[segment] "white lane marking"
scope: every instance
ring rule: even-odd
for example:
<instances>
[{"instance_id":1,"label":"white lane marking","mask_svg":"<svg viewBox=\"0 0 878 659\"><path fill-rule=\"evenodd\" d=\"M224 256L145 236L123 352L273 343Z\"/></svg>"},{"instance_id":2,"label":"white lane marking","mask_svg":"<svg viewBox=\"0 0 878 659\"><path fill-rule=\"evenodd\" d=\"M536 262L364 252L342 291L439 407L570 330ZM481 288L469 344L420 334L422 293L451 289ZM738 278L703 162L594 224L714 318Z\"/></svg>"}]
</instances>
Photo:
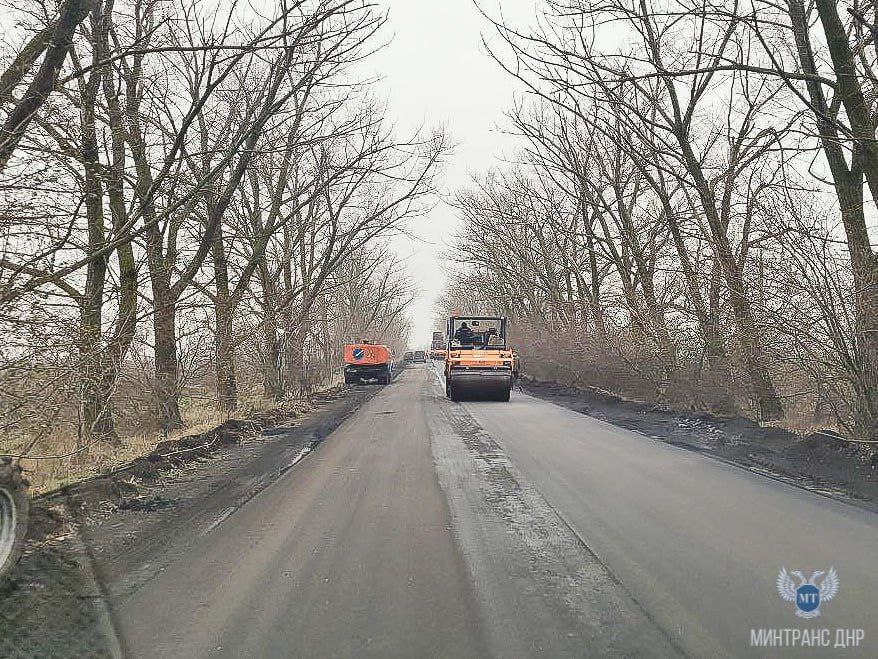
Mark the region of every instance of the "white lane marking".
<instances>
[{"instance_id":1,"label":"white lane marking","mask_svg":"<svg viewBox=\"0 0 878 659\"><path fill-rule=\"evenodd\" d=\"M290 463L285 467L284 471L287 471L292 468L314 450L316 443L312 442L308 442Z\"/></svg>"},{"instance_id":2,"label":"white lane marking","mask_svg":"<svg viewBox=\"0 0 878 659\"><path fill-rule=\"evenodd\" d=\"M235 512L238 506L232 506L223 510L220 515L200 534L202 538L210 533Z\"/></svg>"},{"instance_id":3,"label":"white lane marking","mask_svg":"<svg viewBox=\"0 0 878 659\"><path fill-rule=\"evenodd\" d=\"M317 442L311 441L302 448L291 462L284 467L277 473L275 478L270 479L268 483L261 483L256 487L251 489L251 493L235 504L223 510L199 535L203 537L209 534L225 521L233 514L247 503L257 494L263 490L296 465L315 449ZM261 479L254 479L258 481Z\"/></svg>"}]
</instances>

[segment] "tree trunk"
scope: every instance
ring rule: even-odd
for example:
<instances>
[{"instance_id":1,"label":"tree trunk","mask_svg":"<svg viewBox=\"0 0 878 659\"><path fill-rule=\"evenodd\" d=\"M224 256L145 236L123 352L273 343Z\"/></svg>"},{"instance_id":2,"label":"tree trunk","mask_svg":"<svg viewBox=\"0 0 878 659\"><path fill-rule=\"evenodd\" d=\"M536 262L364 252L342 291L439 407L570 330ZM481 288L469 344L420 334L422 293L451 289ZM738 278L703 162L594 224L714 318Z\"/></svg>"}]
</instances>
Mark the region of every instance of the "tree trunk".
<instances>
[{"instance_id":1,"label":"tree trunk","mask_svg":"<svg viewBox=\"0 0 878 659\"><path fill-rule=\"evenodd\" d=\"M603 303L601 297L601 290L602 284L598 267L596 249L593 234L589 231L586 237L589 262L589 268L591 281L590 292L591 299L590 302L595 329L602 342L606 342L607 332Z\"/></svg>"},{"instance_id":2,"label":"tree trunk","mask_svg":"<svg viewBox=\"0 0 878 659\"><path fill-rule=\"evenodd\" d=\"M81 362L80 375L80 440L85 447L95 440L114 438L112 417L109 407L109 394L103 386L105 362L101 343L102 339L103 301L107 269L107 256L95 256L105 245L106 238L103 207L103 189L101 181L98 145L95 124L95 104L101 76L99 71L93 71L86 82L80 84L80 122L82 139L80 156L84 169L84 204L86 212L89 255L93 256L87 265L85 291L80 303L79 349ZM100 7L95 7L92 13L92 31L100 30ZM93 52L96 59L101 59L100 39L95 39Z\"/></svg>"},{"instance_id":3,"label":"tree trunk","mask_svg":"<svg viewBox=\"0 0 878 659\"><path fill-rule=\"evenodd\" d=\"M111 68L104 67L103 83L104 95L107 101L109 121L111 132L111 161L106 168L106 189L115 237L121 241L115 249L119 272L118 315L114 332L107 349L109 364L105 371L104 388L108 395L114 385L135 335L137 316L138 289L137 266L130 234L124 190L126 154L123 115ZM107 2L104 9L105 15L102 31L103 53L108 51L108 29L113 3Z\"/></svg>"},{"instance_id":4,"label":"tree trunk","mask_svg":"<svg viewBox=\"0 0 878 659\"><path fill-rule=\"evenodd\" d=\"M861 240L853 239L858 233L851 229L848 233L848 246L852 268L855 291L854 296L855 331L856 341L855 348L854 385L856 401L852 406L854 429L859 438L874 440L878 437L878 256L872 250L867 235ZM866 226L863 208L863 186L857 177L849 177L848 181L836 184L844 227Z\"/></svg>"},{"instance_id":5,"label":"tree trunk","mask_svg":"<svg viewBox=\"0 0 878 659\"><path fill-rule=\"evenodd\" d=\"M297 337L291 336L287 346L287 365L288 379L290 387L297 396L303 395L306 387L305 382L304 354L302 341Z\"/></svg>"},{"instance_id":6,"label":"tree trunk","mask_svg":"<svg viewBox=\"0 0 878 659\"><path fill-rule=\"evenodd\" d=\"M300 321L297 326L294 326L288 334L286 348L286 359L287 375L290 386L297 396L301 396L307 393L308 387L304 349L305 341L308 332L304 321Z\"/></svg>"},{"instance_id":7,"label":"tree trunk","mask_svg":"<svg viewBox=\"0 0 878 659\"><path fill-rule=\"evenodd\" d=\"M722 269L717 259L712 259L708 293L709 301L707 323L705 334L706 355L709 367L715 369L720 366L726 355L726 347L722 336L721 319L722 308L721 295Z\"/></svg>"},{"instance_id":8,"label":"tree trunk","mask_svg":"<svg viewBox=\"0 0 878 659\"><path fill-rule=\"evenodd\" d=\"M237 408L237 390L234 360L234 346L232 332L232 321L228 301L218 299L215 304L216 337L215 352L217 398L219 409L224 413L229 414Z\"/></svg>"},{"instance_id":9,"label":"tree trunk","mask_svg":"<svg viewBox=\"0 0 878 659\"><path fill-rule=\"evenodd\" d=\"M277 401L284 400L284 391L280 368L280 349L277 330L277 314L275 309L276 297L274 284L271 280L267 268L264 264L259 267L259 273L263 298L263 314L262 325L264 346L263 351L263 384L265 395Z\"/></svg>"},{"instance_id":10,"label":"tree trunk","mask_svg":"<svg viewBox=\"0 0 878 659\"><path fill-rule=\"evenodd\" d=\"M725 236L714 233L714 248L724 276L726 286L729 292L729 303L733 313L741 356L741 364L748 378L752 397L756 405L757 415L760 420L775 420L783 417L783 407L765 362L765 358L760 335L746 290L742 270L732 254L731 248Z\"/></svg>"},{"instance_id":11,"label":"tree trunk","mask_svg":"<svg viewBox=\"0 0 878 659\"><path fill-rule=\"evenodd\" d=\"M664 179L660 171L657 180L652 184L661 201L666 221L683 273L688 297L695 314L704 345L704 356L710 369L715 368L725 355L725 347L718 329L718 286L716 289L717 299L711 298L711 309L706 306L699 282L674 209L664 187ZM711 283L717 280L712 274ZM715 270L716 275L722 274Z\"/></svg>"},{"instance_id":12,"label":"tree trunk","mask_svg":"<svg viewBox=\"0 0 878 659\"><path fill-rule=\"evenodd\" d=\"M114 425L109 403L110 390L105 386L107 369L101 354L101 328L100 324L101 306L90 304L84 300L80 316L79 342L80 360L79 378L80 416L79 448L86 447L95 441L106 440L115 440Z\"/></svg>"},{"instance_id":13,"label":"tree trunk","mask_svg":"<svg viewBox=\"0 0 878 659\"><path fill-rule=\"evenodd\" d=\"M738 341L744 369L750 381L752 395L757 407L757 415L760 420L774 420L783 416L783 408L767 368L759 334L752 311L750 301L747 296L742 272L729 251L719 254L729 291L729 301L736 321Z\"/></svg>"},{"instance_id":14,"label":"tree trunk","mask_svg":"<svg viewBox=\"0 0 878 659\"><path fill-rule=\"evenodd\" d=\"M153 278L152 286L154 302L153 324L155 345L154 350L156 389L155 393L158 417L165 431L184 427L179 405L178 358L176 335L176 305L164 280L160 275Z\"/></svg>"},{"instance_id":15,"label":"tree trunk","mask_svg":"<svg viewBox=\"0 0 878 659\"><path fill-rule=\"evenodd\" d=\"M783 417L783 407L765 363L765 357L760 337L744 282L742 267L738 263L734 256L728 235L719 214L715 198L707 181L681 121L676 127L676 137L684 157L684 161L693 180L708 224L713 251L721 266L721 270L729 293L729 301L733 312L741 354L741 365L748 379L750 391L760 420L775 420Z\"/></svg>"},{"instance_id":16,"label":"tree trunk","mask_svg":"<svg viewBox=\"0 0 878 659\"><path fill-rule=\"evenodd\" d=\"M237 391L234 358L233 325L232 315L234 310L230 294L227 261L225 253L222 226L217 226L211 252L213 262L216 291L214 300L215 320L215 357L217 400L219 408L222 412L228 414L237 408Z\"/></svg>"}]
</instances>

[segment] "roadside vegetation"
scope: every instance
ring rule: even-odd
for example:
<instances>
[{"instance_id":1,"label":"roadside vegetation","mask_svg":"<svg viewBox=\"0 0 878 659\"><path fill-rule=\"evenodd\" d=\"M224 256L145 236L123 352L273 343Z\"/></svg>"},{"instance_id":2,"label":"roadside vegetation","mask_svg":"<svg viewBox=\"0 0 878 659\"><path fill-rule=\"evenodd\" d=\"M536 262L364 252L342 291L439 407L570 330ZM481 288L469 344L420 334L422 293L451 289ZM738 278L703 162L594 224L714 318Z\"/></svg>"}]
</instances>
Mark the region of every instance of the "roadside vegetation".
<instances>
[{"instance_id":1,"label":"roadside vegetation","mask_svg":"<svg viewBox=\"0 0 878 659\"><path fill-rule=\"evenodd\" d=\"M463 226L448 251L450 282L441 306L468 311L501 310L509 315L526 374L605 389L633 398L675 407L737 414L803 431L832 427L854 441L878 441L878 261L874 201L878 196L878 77L878 9L874 3L803 1L726 3L549 0L532 26L512 25L490 14L486 46L496 61L526 89L503 125L521 140L514 163L476 176L455 198Z\"/></svg>"},{"instance_id":2,"label":"roadside vegetation","mask_svg":"<svg viewBox=\"0 0 878 659\"><path fill-rule=\"evenodd\" d=\"M335 380L341 345L355 335L380 340L402 351L409 328L402 311L415 292L387 242L425 209L446 144L442 134L395 135L368 81L357 78L357 63L383 44L384 15L361 0L291 0L263 5L264 14L235 2L203 3L190 0L64 0L59 3L4 3L0 63L0 454L18 457L38 486L146 453L160 440L269 407L286 405Z\"/></svg>"}]
</instances>

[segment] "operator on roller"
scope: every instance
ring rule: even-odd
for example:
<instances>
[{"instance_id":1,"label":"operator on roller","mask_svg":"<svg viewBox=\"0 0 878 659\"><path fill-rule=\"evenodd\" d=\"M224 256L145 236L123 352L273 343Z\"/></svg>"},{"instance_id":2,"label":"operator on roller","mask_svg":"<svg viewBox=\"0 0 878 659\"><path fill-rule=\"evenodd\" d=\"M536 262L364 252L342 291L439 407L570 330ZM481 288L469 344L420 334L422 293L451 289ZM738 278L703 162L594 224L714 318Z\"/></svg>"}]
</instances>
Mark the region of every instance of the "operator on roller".
<instances>
[{"instance_id":1,"label":"operator on roller","mask_svg":"<svg viewBox=\"0 0 878 659\"><path fill-rule=\"evenodd\" d=\"M473 344L474 340L474 333L465 321L454 334L454 339L458 341L461 345L468 344Z\"/></svg>"},{"instance_id":2,"label":"operator on roller","mask_svg":"<svg viewBox=\"0 0 878 659\"><path fill-rule=\"evenodd\" d=\"M446 396L453 401L469 400L480 400L509 401L514 381L515 363L515 353L506 340L507 318L500 316L487 316L471 317L451 316L448 320L446 335L452 337L444 366Z\"/></svg>"}]
</instances>

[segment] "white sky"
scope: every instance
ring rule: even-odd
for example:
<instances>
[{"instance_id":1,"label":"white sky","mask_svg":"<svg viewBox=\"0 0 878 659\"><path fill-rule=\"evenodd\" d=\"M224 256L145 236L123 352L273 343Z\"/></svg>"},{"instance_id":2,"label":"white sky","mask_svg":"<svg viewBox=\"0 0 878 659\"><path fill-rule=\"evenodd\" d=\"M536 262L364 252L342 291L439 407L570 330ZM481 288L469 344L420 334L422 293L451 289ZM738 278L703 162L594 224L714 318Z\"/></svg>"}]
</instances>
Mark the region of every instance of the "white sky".
<instances>
[{"instance_id":1,"label":"white sky","mask_svg":"<svg viewBox=\"0 0 878 659\"><path fill-rule=\"evenodd\" d=\"M484 171L514 149L514 139L497 131L496 124L503 122L503 112L512 105L515 82L483 51L480 34L490 35L490 26L479 13L472 0L382 0L380 4L389 9L389 23L386 36L393 35L391 44L369 59L367 69L383 77L379 93L387 100L389 113L402 135L423 124L427 127L444 125L456 149L446 164L443 185L446 194L468 184L471 174ZM415 328L411 343L420 347L429 344L433 327L435 298L442 290L443 280L438 257L457 225L453 209L440 202L427 217L413 222L412 230L424 242L400 241L394 246L400 254L408 259L408 269L422 293L409 312ZM528 23L534 14L534 0L506 0L503 4L504 15L517 23Z\"/></svg>"}]
</instances>

